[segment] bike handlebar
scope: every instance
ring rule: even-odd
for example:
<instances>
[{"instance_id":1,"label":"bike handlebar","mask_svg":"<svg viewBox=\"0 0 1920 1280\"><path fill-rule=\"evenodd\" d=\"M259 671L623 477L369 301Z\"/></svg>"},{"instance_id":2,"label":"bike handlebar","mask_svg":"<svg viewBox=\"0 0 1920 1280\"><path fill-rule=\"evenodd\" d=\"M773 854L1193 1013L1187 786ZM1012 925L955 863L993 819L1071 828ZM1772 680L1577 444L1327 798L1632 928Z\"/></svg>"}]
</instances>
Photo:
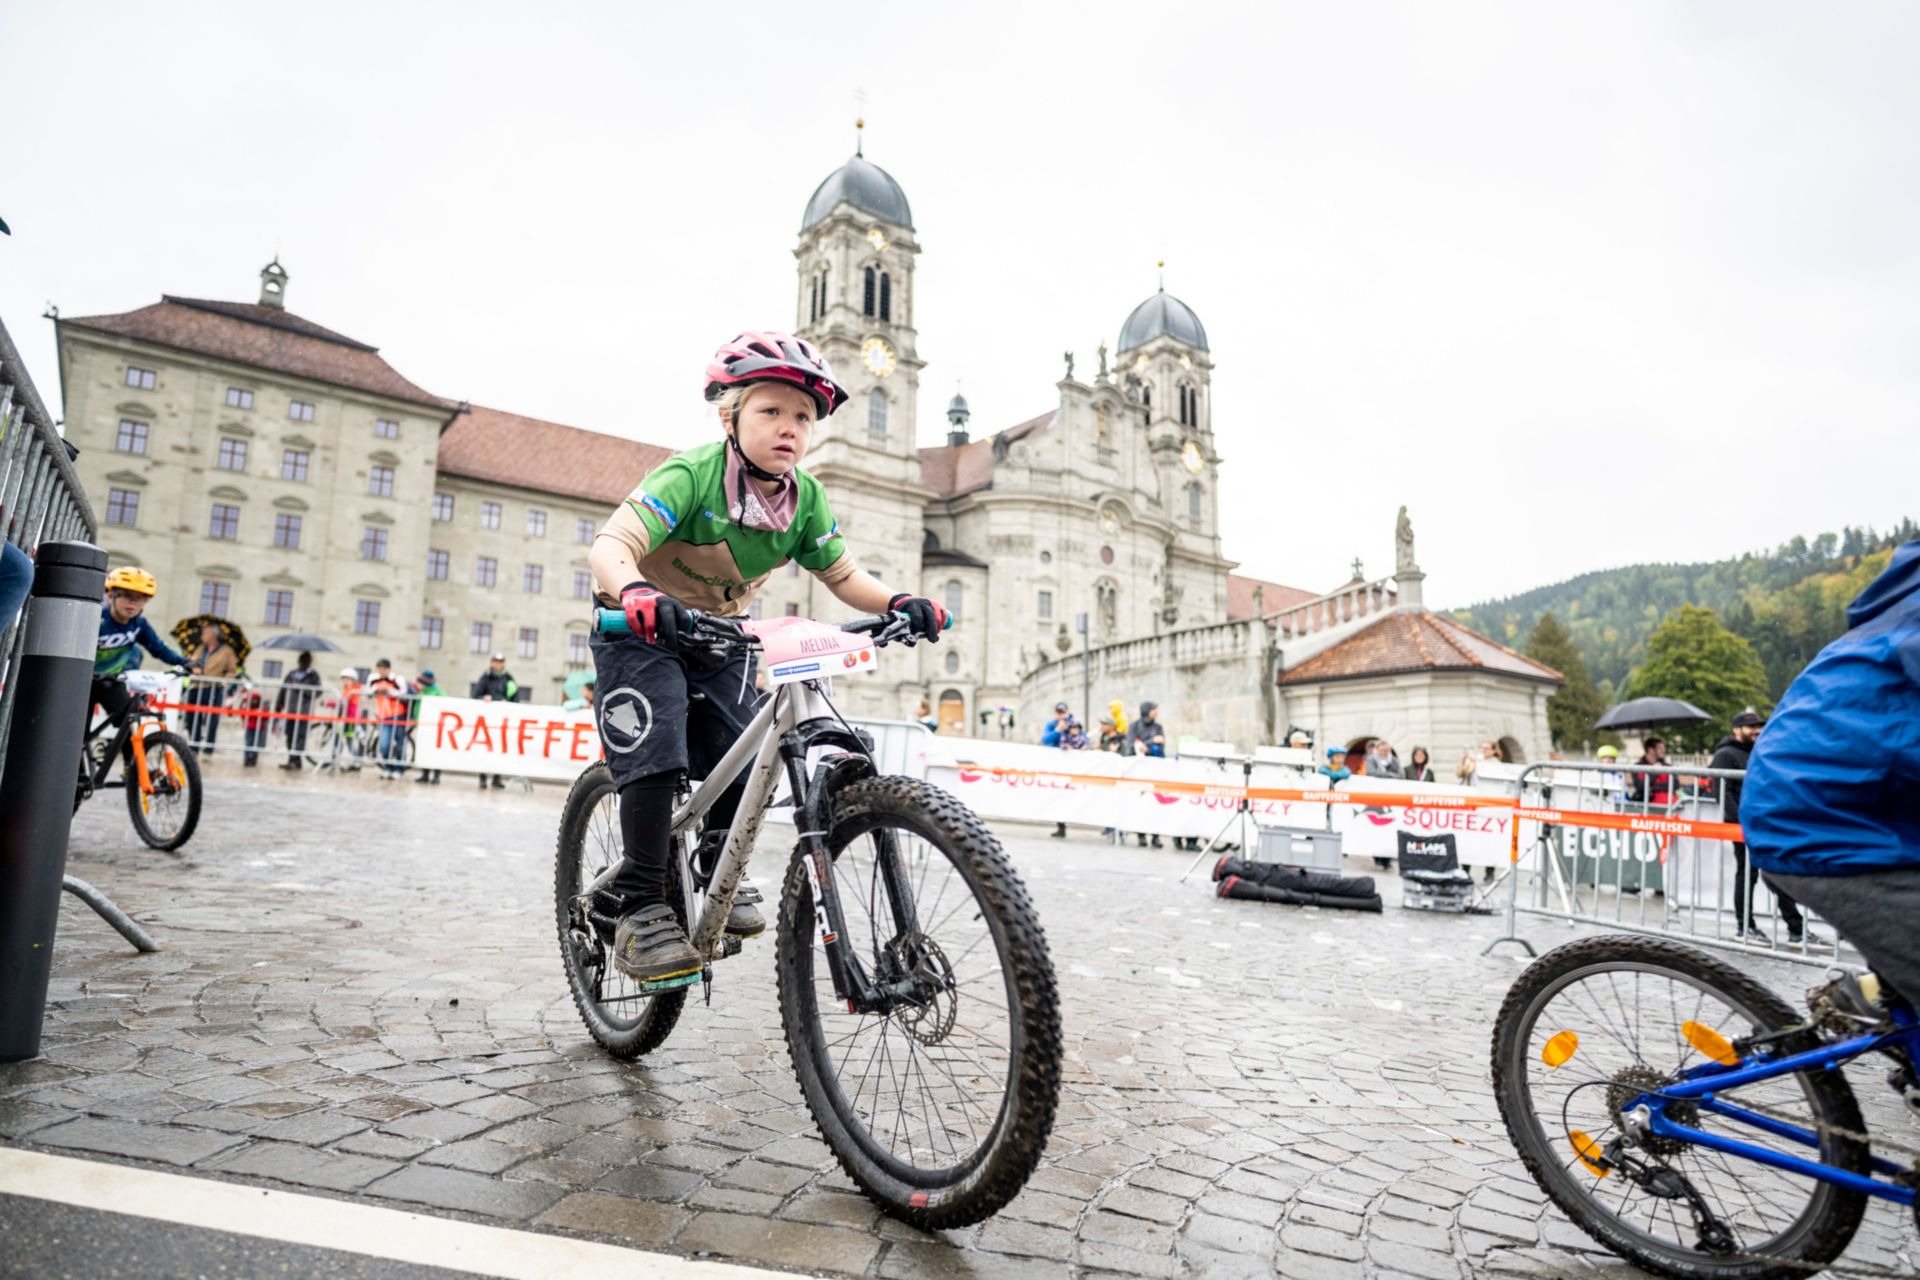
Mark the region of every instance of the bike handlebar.
<instances>
[{"instance_id":1,"label":"bike handlebar","mask_svg":"<svg viewBox=\"0 0 1920 1280\"><path fill-rule=\"evenodd\" d=\"M752 647L758 644L757 639L742 630L739 619L688 609L692 624L682 639L697 644L716 644ZM897 641L915 642L906 613L896 611L855 619L837 626L847 632L871 635L878 646ZM623 610L598 606L594 611L593 630L601 634L627 635L633 633ZM951 629L954 619L949 615L942 630Z\"/></svg>"}]
</instances>

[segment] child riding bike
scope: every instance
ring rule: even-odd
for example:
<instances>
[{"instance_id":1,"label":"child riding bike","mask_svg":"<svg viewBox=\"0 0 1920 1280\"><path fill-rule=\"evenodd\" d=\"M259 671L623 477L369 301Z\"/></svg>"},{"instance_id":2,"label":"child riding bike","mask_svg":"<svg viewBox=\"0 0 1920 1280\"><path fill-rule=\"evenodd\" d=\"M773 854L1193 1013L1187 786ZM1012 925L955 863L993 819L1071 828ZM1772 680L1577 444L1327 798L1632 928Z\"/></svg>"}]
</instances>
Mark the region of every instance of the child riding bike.
<instances>
[{"instance_id":1,"label":"child riding bike","mask_svg":"<svg viewBox=\"0 0 1920 1280\"><path fill-rule=\"evenodd\" d=\"M123 567L113 570L106 578L107 600L102 604L90 701L100 706L115 726L124 722L132 698L124 682L100 679L140 668L142 648L175 668L193 666L186 657L166 645L142 611L157 593L157 582L152 574L138 567Z\"/></svg>"},{"instance_id":2,"label":"child riding bike","mask_svg":"<svg viewBox=\"0 0 1920 1280\"><path fill-rule=\"evenodd\" d=\"M1848 608L1849 632L1823 649L1790 686L1751 755L1739 813L1753 863L1802 905L1815 909L1859 950L1872 968L1908 1002L1920 1008L1920 545L1920 539L1897 547L1887 568Z\"/></svg>"},{"instance_id":3,"label":"child riding bike","mask_svg":"<svg viewBox=\"0 0 1920 1280\"><path fill-rule=\"evenodd\" d=\"M904 612L919 635L936 643L948 617L938 602L888 588L855 565L819 481L799 468L817 424L847 400L826 361L805 341L776 331L749 331L722 346L706 369L705 398L715 405L723 439L674 455L648 475L601 529L588 556L598 601L623 610L632 635L593 634L597 723L618 794L624 861L610 886L595 895L593 913L615 922L614 965L642 985L677 980L700 970L700 959L668 903L669 834L676 791L687 772L704 777L748 726L759 706L751 651L722 656L679 646L691 608L728 617L743 617L765 579L791 559L814 574L841 602L862 613ZM704 816L700 864L709 868L733 818L746 779L742 775ZM726 931L742 938L765 931L758 892L742 883Z\"/></svg>"}]
</instances>

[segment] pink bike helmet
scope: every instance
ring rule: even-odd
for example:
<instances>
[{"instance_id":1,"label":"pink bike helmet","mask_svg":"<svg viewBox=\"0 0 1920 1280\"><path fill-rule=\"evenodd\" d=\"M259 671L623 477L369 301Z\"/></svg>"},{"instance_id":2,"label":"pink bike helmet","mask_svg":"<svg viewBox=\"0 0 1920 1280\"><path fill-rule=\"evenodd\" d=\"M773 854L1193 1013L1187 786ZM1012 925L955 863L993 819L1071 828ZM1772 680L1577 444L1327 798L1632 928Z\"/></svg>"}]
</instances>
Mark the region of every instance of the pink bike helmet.
<instances>
[{"instance_id":1,"label":"pink bike helmet","mask_svg":"<svg viewBox=\"0 0 1920 1280\"><path fill-rule=\"evenodd\" d=\"M815 398L822 418L831 415L847 398L847 392L837 384L830 366L808 342L778 331L746 331L720 348L706 370L705 397L714 401L726 388L766 381L785 381L800 387Z\"/></svg>"}]
</instances>

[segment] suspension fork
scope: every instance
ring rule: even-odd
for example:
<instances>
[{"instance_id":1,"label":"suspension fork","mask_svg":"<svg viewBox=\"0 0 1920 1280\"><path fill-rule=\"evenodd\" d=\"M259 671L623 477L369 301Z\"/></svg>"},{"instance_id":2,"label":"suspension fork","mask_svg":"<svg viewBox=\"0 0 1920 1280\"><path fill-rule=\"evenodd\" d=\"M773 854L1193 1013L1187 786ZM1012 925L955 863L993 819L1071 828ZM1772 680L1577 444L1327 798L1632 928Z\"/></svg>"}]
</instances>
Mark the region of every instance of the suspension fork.
<instances>
[{"instance_id":1,"label":"suspension fork","mask_svg":"<svg viewBox=\"0 0 1920 1280\"><path fill-rule=\"evenodd\" d=\"M146 797L152 794L153 789L144 746L145 720L135 714L130 725L130 740L135 766L138 785L144 807Z\"/></svg>"},{"instance_id":2,"label":"suspension fork","mask_svg":"<svg viewBox=\"0 0 1920 1280\"><path fill-rule=\"evenodd\" d=\"M826 841L832 818L832 797L841 786L874 772L868 757L837 753L820 762L809 779L805 770L806 755L811 746L838 745L845 734L811 724L801 725L784 737L784 757L798 821L798 855L806 866L812 896L816 932L836 994L852 1013L885 1012L891 1002L875 988L859 957L846 938L845 915L834 873L834 859Z\"/></svg>"}]
</instances>

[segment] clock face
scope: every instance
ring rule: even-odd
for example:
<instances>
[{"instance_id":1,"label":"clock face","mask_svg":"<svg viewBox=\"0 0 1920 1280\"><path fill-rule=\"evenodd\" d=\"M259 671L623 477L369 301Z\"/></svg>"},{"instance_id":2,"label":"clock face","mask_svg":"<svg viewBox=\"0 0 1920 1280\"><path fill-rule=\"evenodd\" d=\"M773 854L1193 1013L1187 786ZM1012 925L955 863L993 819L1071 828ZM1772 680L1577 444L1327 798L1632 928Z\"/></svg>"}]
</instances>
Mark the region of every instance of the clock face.
<instances>
[{"instance_id":1,"label":"clock face","mask_svg":"<svg viewBox=\"0 0 1920 1280\"><path fill-rule=\"evenodd\" d=\"M876 252L883 252L888 248L889 242L884 232L879 227L871 228L867 235L868 242Z\"/></svg>"},{"instance_id":2,"label":"clock face","mask_svg":"<svg viewBox=\"0 0 1920 1280\"><path fill-rule=\"evenodd\" d=\"M1185 369L1191 370L1192 366L1192 361L1189 355L1183 353L1180 358L1180 362Z\"/></svg>"},{"instance_id":3,"label":"clock face","mask_svg":"<svg viewBox=\"0 0 1920 1280\"><path fill-rule=\"evenodd\" d=\"M863 362L875 376L884 378L893 372L896 364L895 356L887 341L878 337L871 337L864 343L862 350Z\"/></svg>"},{"instance_id":4,"label":"clock face","mask_svg":"<svg viewBox=\"0 0 1920 1280\"><path fill-rule=\"evenodd\" d=\"M1183 463L1190 473L1197 474L1204 468L1204 459L1196 443L1188 440L1183 449L1182 454Z\"/></svg>"},{"instance_id":5,"label":"clock face","mask_svg":"<svg viewBox=\"0 0 1920 1280\"><path fill-rule=\"evenodd\" d=\"M1136 358L1134 366L1136 373L1142 373L1146 370L1148 363L1146 355L1142 354Z\"/></svg>"}]
</instances>

